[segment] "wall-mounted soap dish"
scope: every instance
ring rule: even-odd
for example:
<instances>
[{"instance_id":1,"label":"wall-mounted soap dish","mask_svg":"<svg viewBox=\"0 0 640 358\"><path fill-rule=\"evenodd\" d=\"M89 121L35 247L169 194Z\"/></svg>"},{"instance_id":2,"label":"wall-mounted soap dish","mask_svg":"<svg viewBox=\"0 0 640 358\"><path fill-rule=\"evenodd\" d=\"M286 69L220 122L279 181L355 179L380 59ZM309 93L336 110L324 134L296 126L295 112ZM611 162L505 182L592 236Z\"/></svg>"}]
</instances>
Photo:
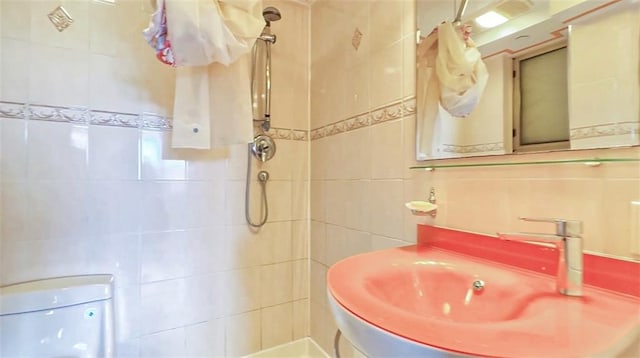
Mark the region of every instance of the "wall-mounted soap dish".
<instances>
[{"instance_id":1,"label":"wall-mounted soap dish","mask_svg":"<svg viewBox=\"0 0 640 358\"><path fill-rule=\"evenodd\" d=\"M404 204L411 211L413 215L420 216L432 216L437 209L437 205L424 201L411 201Z\"/></svg>"}]
</instances>

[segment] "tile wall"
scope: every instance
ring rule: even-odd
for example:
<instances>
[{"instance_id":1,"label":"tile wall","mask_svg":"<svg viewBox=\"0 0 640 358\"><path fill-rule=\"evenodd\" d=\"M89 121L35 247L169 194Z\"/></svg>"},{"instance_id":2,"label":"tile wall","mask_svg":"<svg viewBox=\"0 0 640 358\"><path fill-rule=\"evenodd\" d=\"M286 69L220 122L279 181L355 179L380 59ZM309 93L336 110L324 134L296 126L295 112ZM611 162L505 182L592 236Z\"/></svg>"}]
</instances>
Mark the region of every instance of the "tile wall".
<instances>
[{"instance_id":1,"label":"tile wall","mask_svg":"<svg viewBox=\"0 0 640 358\"><path fill-rule=\"evenodd\" d=\"M0 72L1 188L0 285L51 276L98 273L114 273L118 356L239 356L308 336L308 130L307 68L308 6L289 0L267 2L281 10L283 19L271 26L279 38L273 49L273 121L277 134L278 153L273 160L252 170L268 169L272 177L267 185L271 219L259 232L250 231L244 221L244 193L247 157L245 144L209 151L171 150L167 128L172 111L174 78L172 69L157 62L141 35L152 11L148 0L117 1L115 6L93 1L21 1L3 0L0 5ZM61 3L75 20L69 29L59 33L45 16ZM259 188L255 180L252 189L252 209L257 217Z\"/></svg>"},{"instance_id":2,"label":"tile wall","mask_svg":"<svg viewBox=\"0 0 640 358\"><path fill-rule=\"evenodd\" d=\"M415 243L417 222L494 235L496 231L545 231L550 229L518 222L517 216L572 218L585 221L585 249L600 253L630 257L633 224L632 201L640 201L640 168L637 163L607 164L597 167L553 165L454 169L427 172L408 169L415 161L414 52L413 32L415 15L412 0L337 1L317 0L311 4L311 235L311 335L326 351L331 352L336 328L327 305L325 277L328 268L339 259L358 253ZM519 155L501 158L495 157L444 160L443 164L467 162L550 160L590 157L640 157L640 147L630 148ZM426 200L430 187L435 187L439 207L437 219L413 217L402 205L408 200ZM358 50L351 46L355 28L362 33ZM343 356L358 355L348 345L342 344Z\"/></svg>"},{"instance_id":3,"label":"tile wall","mask_svg":"<svg viewBox=\"0 0 640 358\"><path fill-rule=\"evenodd\" d=\"M569 69L569 100L571 143L571 148L590 148L617 145L639 145L640 141L638 134L640 130L640 91L638 83L640 54L638 46L629 46L624 44L635 43L640 36L640 6L637 4L616 10L609 10L604 16L580 18L571 24L569 58L571 65ZM598 51L594 51L593 42L598 43Z\"/></svg>"}]
</instances>

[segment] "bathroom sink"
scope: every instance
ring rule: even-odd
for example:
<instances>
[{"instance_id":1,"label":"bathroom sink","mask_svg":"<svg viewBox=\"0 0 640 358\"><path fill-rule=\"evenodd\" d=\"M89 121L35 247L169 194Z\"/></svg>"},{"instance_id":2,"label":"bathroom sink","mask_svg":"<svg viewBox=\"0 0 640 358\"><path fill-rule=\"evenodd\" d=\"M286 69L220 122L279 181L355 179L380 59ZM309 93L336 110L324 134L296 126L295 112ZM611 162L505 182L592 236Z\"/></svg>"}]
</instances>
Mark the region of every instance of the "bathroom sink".
<instances>
[{"instance_id":1,"label":"bathroom sink","mask_svg":"<svg viewBox=\"0 0 640 358\"><path fill-rule=\"evenodd\" d=\"M525 303L526 299L540 289L547 289L546 284L522 283L518 276L510 273L485 267L471 267L455 261L442 260L419 260L390 267L380 272L372 272L364 278L365 291L380 304L398 310L431 319L463 323L478 323L503 321L512 319ZM496 302L511 303L508 307L495 304Z\"/></svg>"},{"instance_id":2,"label":"bathroom sink","mask_svg":"<svg viewBox=\"0 0 640 358\"><path fill-rule=\"evenodd\" d=\"M454 356L531 357L614 356L623 352L637 339L640 326L640 303L636 298L585 286L583 297L569 297L557 293L553 277L428 246L410 246L358 255L340 261L328 270L329 300L339 328L361 351L371 357L384 356L422 356L427 355Z\"/></svg>"}]
</instances>

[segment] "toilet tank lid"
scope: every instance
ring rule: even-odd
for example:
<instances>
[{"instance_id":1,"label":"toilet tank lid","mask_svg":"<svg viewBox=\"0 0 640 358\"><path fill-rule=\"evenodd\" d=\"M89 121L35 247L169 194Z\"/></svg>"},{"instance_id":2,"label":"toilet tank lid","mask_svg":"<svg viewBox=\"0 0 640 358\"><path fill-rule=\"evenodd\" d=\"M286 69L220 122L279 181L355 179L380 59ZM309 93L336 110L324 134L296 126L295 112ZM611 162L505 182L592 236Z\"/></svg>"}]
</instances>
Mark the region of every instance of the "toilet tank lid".
<instances>
[{"instance_id":1,"label":"toilet tank lid","mask_svg":"<svg viewBox=\"0 0 640 358\"><path fill-rule=\"evenodd\" d=\"M61 277L31 281L0 287L0 316L5 315L23 313L57 308L108 299L112 298L113 288L113 275L103 274L105 275L85 275Z\"/></svg>"}]
</instances>

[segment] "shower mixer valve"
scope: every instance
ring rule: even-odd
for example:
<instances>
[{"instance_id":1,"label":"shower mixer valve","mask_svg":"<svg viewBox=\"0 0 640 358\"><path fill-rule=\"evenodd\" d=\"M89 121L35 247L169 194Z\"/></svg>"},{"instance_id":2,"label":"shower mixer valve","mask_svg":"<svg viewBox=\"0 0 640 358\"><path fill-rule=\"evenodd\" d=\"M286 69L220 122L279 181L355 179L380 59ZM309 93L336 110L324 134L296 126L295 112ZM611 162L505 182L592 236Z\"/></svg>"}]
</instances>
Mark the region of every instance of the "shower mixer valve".
<instances>
[{"instance_id":1,"label":"shower mixer valve","mask_svg":"<svg viewBox=\"0 0 640 358\"><path fill-rule=\"evenodd\" d=\"M262 134L255 137L253 142L251 145L251 150L253 154L256 158L262 162L265 162L269 160L275 155L276 149L275 141L269 136L264 134Z\"/></svg>"}]
</instances>

